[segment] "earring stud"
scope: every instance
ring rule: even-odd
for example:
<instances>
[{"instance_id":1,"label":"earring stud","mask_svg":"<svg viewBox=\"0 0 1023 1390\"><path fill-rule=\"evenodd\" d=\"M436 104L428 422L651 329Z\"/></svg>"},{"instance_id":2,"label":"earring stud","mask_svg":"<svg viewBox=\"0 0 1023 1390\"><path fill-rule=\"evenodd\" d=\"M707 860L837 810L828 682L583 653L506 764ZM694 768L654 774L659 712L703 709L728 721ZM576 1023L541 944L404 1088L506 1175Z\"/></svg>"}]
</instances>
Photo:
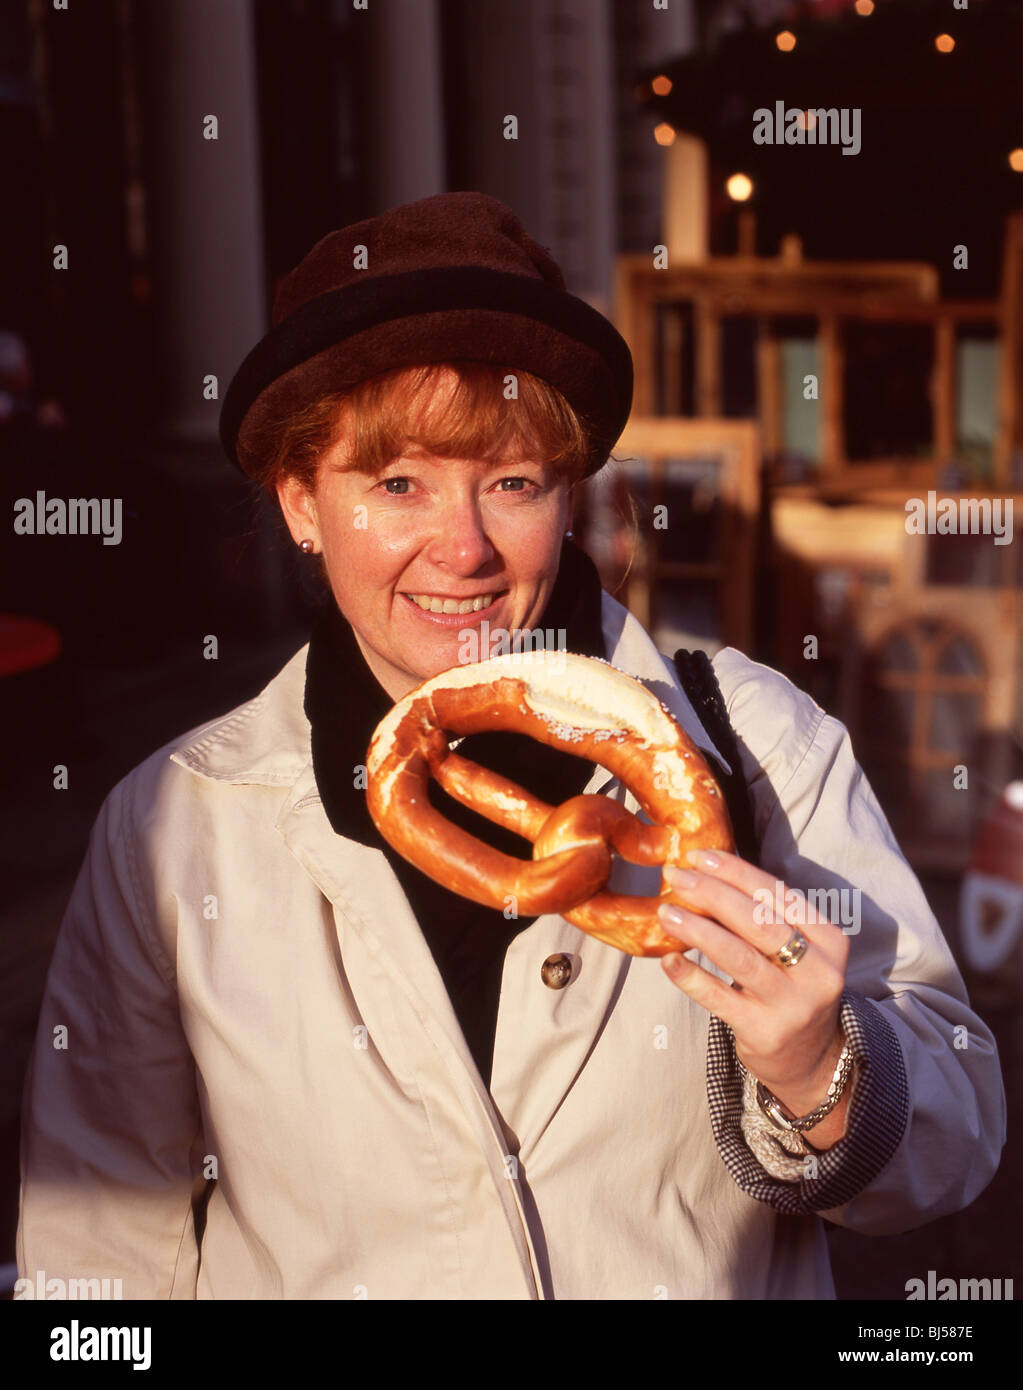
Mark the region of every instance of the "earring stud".
<instances>
[{"instance_id":1,"label":"earring stud","mask_svg":"<svg viewBox=\"0 0 1023 1390\"><path fill-rule=\"evenodd\" d=\"M310 538L305 538L299 543L299 547L302 552L307 555L313 552L314 547L314 543Z\"/></svg>"}]
</instances>

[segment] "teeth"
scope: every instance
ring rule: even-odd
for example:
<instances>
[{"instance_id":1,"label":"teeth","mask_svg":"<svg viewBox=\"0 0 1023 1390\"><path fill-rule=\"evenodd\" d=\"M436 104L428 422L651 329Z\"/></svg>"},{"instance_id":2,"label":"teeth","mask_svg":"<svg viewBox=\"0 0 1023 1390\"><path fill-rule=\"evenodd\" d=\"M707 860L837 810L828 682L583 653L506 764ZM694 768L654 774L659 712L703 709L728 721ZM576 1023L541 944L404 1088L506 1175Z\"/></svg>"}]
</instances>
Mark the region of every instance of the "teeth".
<instances>
[{"instance_id":1,"label":"teeth","mask_svg":"<svg viewBox=\"0 0 1023 1390\"><path fill-rule=\"evenodd\" d=\"M434 613L455 614L465 614L479 611L488 607L494 602L493 594L482 595L472 599L467 599L459 602L453 599L442 599L428 595L421 595L411 594L407 595L419 606L426 611Z\"/></svg>"}]
</instances>

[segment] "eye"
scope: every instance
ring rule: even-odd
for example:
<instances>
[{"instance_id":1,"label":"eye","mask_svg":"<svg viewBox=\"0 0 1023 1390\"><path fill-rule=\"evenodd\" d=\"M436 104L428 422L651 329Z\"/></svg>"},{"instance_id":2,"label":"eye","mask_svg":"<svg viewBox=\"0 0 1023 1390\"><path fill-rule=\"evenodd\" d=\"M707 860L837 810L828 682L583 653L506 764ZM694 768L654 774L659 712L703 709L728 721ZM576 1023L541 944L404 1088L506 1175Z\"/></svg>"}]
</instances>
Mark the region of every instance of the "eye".
<instances>
[{"instance_id":1,"label":"eye","mask_svg":"<svg viewBox=\"0 0 1023 1390\"><path fill-rule=\"evenodd\" d=\"M409 487L409 479L405 477L392 477L384 480L382 485L388 494L394 496L407 494Z\"/></svg>"},{"instance_id":2,"label":"eye","mask_svg":"<svg viewBox=\"0 0 1023 1390\"><path fill-rule=\"evenodd\" d=\"M527 487L532 485L529 479L522 477L509 477L501 479L499 486L502 491L511 492L520 492L525 491ZM521 486L505 486L517 484Z\"/></svg>"}]
</instances>

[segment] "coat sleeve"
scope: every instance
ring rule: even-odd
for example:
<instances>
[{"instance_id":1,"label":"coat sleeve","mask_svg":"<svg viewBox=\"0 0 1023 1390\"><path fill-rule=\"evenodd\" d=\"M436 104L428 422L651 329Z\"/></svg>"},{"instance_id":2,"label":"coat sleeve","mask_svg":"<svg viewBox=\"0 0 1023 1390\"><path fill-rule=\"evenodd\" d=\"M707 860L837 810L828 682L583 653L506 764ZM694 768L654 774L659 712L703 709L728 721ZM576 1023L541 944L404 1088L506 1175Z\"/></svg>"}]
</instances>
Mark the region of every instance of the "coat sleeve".
<instances>
[{"instance_id":1,"label":"coat sleeve","mask_svg":"<svg viewBox=\"0 0 1023 1390\"><path fill-rule=\"evenodd\" d=\"M1005 1141L1005 1100L996 1046L990 1031L972 1010L947 943L858 763L846 729L782 676L728 649L714 661L738 741L753 804L763 868L792 888L837 891L831 901L844 904L851 949L840 1018L857 1065L844 1138L826 1152L810 1157L803 1178L779 1178L760 1165L742 1135L743 1087L729 1028L712 1019L708 1063L708 1095L718 1149L737 1183L751 1195L789 1214L817 1212L835 1224L869 1234L899 1233L968 1206L991 1181Z\"/></svg>"},{"instance_id":2,"label":"coat sleeve","mask_svg":"<svg viewBox=\"0 0 1023 1390\"><path fill-rule=\"evenodd\" d=\"M22 1104L21 1191L17 1245L18 1275L34 1284L40 1271L45 1279L121 1279L124 1299L190 1299L196 1296L198 1257L193 1210L202 1193L200 1125L194 1063L182 1031L173 968L157 938L140 881L132 804L141 768L114 789L100 811L60 932L48 976Z\"/></svg>"}]
</instances>

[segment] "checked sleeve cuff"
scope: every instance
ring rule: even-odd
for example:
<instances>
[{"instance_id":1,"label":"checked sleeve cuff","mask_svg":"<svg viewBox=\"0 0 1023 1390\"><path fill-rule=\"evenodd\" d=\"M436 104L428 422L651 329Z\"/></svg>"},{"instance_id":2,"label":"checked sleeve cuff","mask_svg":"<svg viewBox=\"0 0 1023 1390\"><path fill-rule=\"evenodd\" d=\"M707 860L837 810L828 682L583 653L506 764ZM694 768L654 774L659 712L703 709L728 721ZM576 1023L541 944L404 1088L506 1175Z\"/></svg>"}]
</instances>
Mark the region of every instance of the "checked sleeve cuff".
<instances>
[{"instance_id":1,"label":"checked sleeve cuff","mask_svg":"<svg viewBox=\"0 0 1023 1390\"><path fill-rule=\"evenodd\" d=\"M840 1022L855 1061L854 1086L850 1099L845 1136L828 1150L786 1159L780 1144L771 1165L785 1171L788 1162L798 1165L791 1177L777 1177L758 1160L743 1136L743 1075L736 1056L731 1028L712 1016L708 1046L707 1085L712 1127L719 1152L737 1185L749 1195L789 1214L806 1214L831 1210L845 1205L866 1188L885 1167L903 1138L909 1113L908 1085L902 1053L897 1037L882 1013L867 998L847 989L842 995Z\"/></svg>"}]
</instances>

